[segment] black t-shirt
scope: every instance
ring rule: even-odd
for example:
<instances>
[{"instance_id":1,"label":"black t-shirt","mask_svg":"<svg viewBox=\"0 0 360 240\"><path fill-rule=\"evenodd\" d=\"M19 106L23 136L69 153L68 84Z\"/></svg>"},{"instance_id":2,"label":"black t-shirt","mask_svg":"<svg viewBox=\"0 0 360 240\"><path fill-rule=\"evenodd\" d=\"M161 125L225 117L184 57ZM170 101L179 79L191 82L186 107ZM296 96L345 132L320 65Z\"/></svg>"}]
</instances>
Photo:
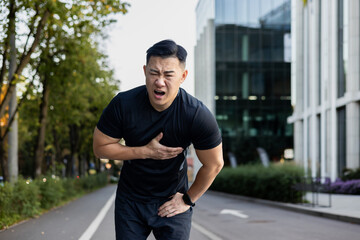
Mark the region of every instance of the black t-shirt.
<instances>
[{"instance_id":1,"label":"black t-shirt","mask_svg":"<svg viewBox=\"0 0 360 240\"><path fill-rule=\"evenodd\" d=\"M161 144L171 147L181 147L185 150L176 157L168 160L138 159L124 161L118 186L118 193L136 201L151 202L160 201L168 198L177 192L186 192L188 188L186 154L186 148L192 143L196 149L202 150L214 148L222 142L221 137L217 123L214 117L204 104L180 88L177 96L169 108L161 112L156 111L151 105L147 93L146 86L141 86L125 92L122 92L115 96L103 112L97 125L98 129L105 134L114 138L124 138L127 146L144 146L161 132L163 132L163 137L160 141Z\"/></svg>"}]
</instances>

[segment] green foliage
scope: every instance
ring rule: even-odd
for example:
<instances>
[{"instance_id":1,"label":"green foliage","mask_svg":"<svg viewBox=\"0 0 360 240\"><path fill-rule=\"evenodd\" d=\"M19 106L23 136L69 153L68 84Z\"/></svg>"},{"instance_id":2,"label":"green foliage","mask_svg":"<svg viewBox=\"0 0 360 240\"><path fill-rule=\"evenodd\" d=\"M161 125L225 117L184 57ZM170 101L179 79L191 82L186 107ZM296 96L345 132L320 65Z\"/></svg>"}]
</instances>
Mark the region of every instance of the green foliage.
<instances>
[{"instance_id":1,"label":"green foliage","mask_svg":"<svg viewBox=\"0 0 360 240\"><path fill-rule=\"evenodd\" d=\"M344 181L359 179L360 179L360 168L355 169L351 169L345 168L342 173L343 173L342 177L340 178Z\"/></svg>"},{"instance_id":2,"label":"green foliage","mask_svg":"<svg viewBox=\"0 0 360 240\"><path fill-rule=\"evenodd\" d=\"M41 179L38 179L35 181L40 191L40 198L41 208L46 209L48 209L59 204L61 201L62 197L64 193L64 189L61 181L58 179L48 176Z\"/></svg>"},{"instance_id":3,"label":"green foliage","mask_svg":"<svg viewBox=\"0 0 360 240\"><path fill-rule=\"evenodd\" d=\"M13 187L7 181L3 187L0 186L0 229L23 218L34 216L40 212L40 203L38 194L39 190L37 186L33 182L27 181L20 177Z\"/></svg>"},{"instance_id":4,"label":"green foliage","mask_svg":"<svg viewBox=\"0 0 360 240\"><path fill-rule=\"evenodd\" d=\"M13 206L16 212L17 212L22 216L27 217L32 216L38 213L39 209L39 192L37 187L34 183L24 179L20 177L18 181L15 183L14 188L14 195L13 200L14 206Z\"/></svg>"},{"instance_id":5,"label":"green foliage","mask_svg":"<svg viewBox=\"0 0 360 240\"><path fill-rule=\"evenodd\" d=\"M13 188L10 184L6 182L2 188L0 185L0 230L3 226L7 226L7 225L12 222L16 222L19 218L20 220L20 215L17 213L13 207L13 203L14 193Z\"/></svg>"},{"instance_id":6,"label":"green foliage","mask_svg":"<svg viewBox=\"0 0 360 240\"><path fill-rule=\"evenodd\" d=\"M59 205L65 201L81 195L82 194L97 189L106 185L107 183L107 176L105 173L102 173L77 179L66 179L54 178L48 176L34 180L36 181L26 180L20 177L13 187L7 182L5 182L4 186L0 186L0 229L1 229L15 223L20 220L35 216L43 211Z\"/></svg>"},{"instance_id":7,"label":"green foliage","mask_svg":"<svg viewBox=\"0 0 360 240\"><path fill-rule=\"evenodd\" d=\"M224 168L216 178L211 187L212 190L220 191L252 197L276 201L287 202L297 202L301 201L302 193L293 188L295 184L300 182L303 175L303 170L300 168L290 164L277 165L273 164L270 167L266 168L261 165L246 165L235 168Z\"/></svg>"},{"instance_id":8,"label":"green foliage","mask_svg":"<svg viewBox=\"0 0 360 240\"><path fill-rule=\"evenodd\" d=\"M79 184L79 179L68 178L64 178L63 180L62 178L62 183L64 191L62 198L64 200L72 199L73 198L77 196L83 192L83 190L81 186L81 184Z\"/></svg>"},{"instance_id":9,"label":"green foliage","mask_svg":"<svg viewBox=\"0 0 360 240\"><path fill-rule=\"evenodd\" d=\"M19 141L20 172L27 176L32 176L35 172L33 168L36 149L40 146L49 146L53 149L52 153L56 155L56 160L59 164L71 148L71 153L80 156L84 156L88 159L94 159L91 147L93 129L103 109L113 96L118 87L118 82L114 80L113 72L107 65L107 56L101 52L98 43L105 38L111 24L115 22L119 14L126 14L130 6L127 2L120 0L72 0L68 1L52 0L14 0L16 11L16 45L18 49L17 63L27 69L18 73L16 80L22 81L20 92L25 93L19 101L19 133L22 137ZM9 27L9 1L0 1L0 52L5 53L9 50L4 43L8 41ZM47 115L46 124L40 123L39 119L43 93L45 86L50 92L50 98L47 104ZM72 145L69 133L69 126L76 126L79 132L79 140ZM45 142L36 143L40 126L46 127ZM9 59L0 58L0 65L9 66ZM30 60L25 61L23 57L27 53L31 53ZM47 15L42 25L40 20ZM9 81L5 77L0 83Z\"/></svg>"},{"instance_id":10,"label":"green foliage","mask_svg":"<svg viewBox=\"0 0 360 240\"><path fill-rule=\"evenodd\" d=\"M102 186L107 183L107 175L103 173L100 174L92 175L87 176L89 177L79 179L81 185L83 189L88 190L93 190Z\"/></svg>"}]
</instances>

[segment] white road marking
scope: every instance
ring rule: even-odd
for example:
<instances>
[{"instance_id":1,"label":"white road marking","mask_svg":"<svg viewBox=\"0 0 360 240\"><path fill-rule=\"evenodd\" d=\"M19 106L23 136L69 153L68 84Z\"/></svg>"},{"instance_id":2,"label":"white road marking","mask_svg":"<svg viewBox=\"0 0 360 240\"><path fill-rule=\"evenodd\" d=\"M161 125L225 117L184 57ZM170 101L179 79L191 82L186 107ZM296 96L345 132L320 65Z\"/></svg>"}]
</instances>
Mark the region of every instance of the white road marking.
<instances>
[{"instance_id":1,"label":"white road marking","mask_svg":"<svg viewBox=\"0 0 360 240\"><path fill-rule=\"evenodd\" d=\"M113 193L113 194L108 200L104 206L100 211L96 217L89 226L79 239L80 240L90 240L91 238L94 234L101 223L106 214L110 208L115 199L115 193Z\"/></svg>"},{"instance_id":2,"label":"white road marking","mask_svg":"<svg viewBox=\"0 0 360 240\"><path fill-rule=\"evenodd\" d=\"M208 237L211 240L221 240L223 239L217 236L213 233L209 231L203 227L198 224L194 222L192 222L192 227L193 227L204 235Z\"/></svg>"},{"instance_id":3,"label":"white road marking","mask_svg":"<svg viewBox=\"0 0 360 240\"><path fill-rule=\"evenodd\" d=\"M230 214L238 217L243 218L245 219L249 217L248 215L242 214L242 212L238 210L227 209L223 209L220 213L221 214Z\"/></svg>"}]
</instances>

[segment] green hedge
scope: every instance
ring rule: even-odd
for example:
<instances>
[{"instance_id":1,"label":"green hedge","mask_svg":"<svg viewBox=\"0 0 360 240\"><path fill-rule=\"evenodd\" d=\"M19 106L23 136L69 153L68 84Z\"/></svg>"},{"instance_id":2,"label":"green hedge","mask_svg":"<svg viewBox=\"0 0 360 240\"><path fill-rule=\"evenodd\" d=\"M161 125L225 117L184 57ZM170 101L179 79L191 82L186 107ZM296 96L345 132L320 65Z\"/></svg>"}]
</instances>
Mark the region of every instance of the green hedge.
<instances>
[{"instance_id":1,"label":"green hedge","mask_svg":"<svg viewBox=\"0 0 360 240\"><path fill-rule=\"evenodd\" d=\"M267 168L261 165L246 165L235 168L224 168L216 178L211 186L212 190L247 196L269 200L284 202L300 202L302 198L302 193L294 189L294 184L301 182L301 180L304 175L302 168L296 166L288 163L289 164L273 164Z\"/></svg>"},{"instance_id":2,"label":"green hedge","mask_svg":"<svg viewBox=\"0 0 360 240\"><path fill-rule=\"evenodd\" d=\"M61 179L57 177L46 176L33 181L24 179L20 176L18 180L13 186L6 182L4 186L0 186L0 230L23 219L37 215L43 211L59 205L64 202L88 192L104 186L107 184L107 175L104 173L92 175L77 179Z\"/></svg>"},{"instance_id":3,"label":"green hedge","mask_svg":"<svg viewBox=\"0 0 360 240\"><path fill-rule=\"evenodd\" d=\"M355 180L356 180L360 179L360 168L354 169L345 168L344 170L343 168L342 175L341 179L344 181Z\"/></svg>"}]
</instances>

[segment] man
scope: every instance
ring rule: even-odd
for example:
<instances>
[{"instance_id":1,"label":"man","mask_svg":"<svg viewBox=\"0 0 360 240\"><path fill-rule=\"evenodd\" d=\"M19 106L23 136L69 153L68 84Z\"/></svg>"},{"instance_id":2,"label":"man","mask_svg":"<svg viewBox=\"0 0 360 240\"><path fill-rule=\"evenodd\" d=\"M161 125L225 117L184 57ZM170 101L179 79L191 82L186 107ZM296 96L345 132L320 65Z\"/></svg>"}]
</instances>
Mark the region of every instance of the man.
<instances>
[{"instance_id":1,"label":"man","mask_svg":"<svg viewBox=\"0 0 360 240\"><path fill-rule=\"evenodd\" d=\"M103 112L94 132L93 146L95 155L100 158L117 159L124 160L117 191L115 206L115 217L116 239L125 239L129 240L146 239L152 230L156 239L189 239L191 224L192 208L194 204L204 193L209 187L223 166L222 143L221 136L215 119L208 109L198 100L187 93L180 86L187 77L188 72L185 68L187 51L169 39L157 43L147 50L146 64L143 68L146 80L146 86L141 86L128 91L122 92L115 96ZM192 142L202 165L192 185L188 189L186 150ZM119 144L121 137L125 140L126 146Z\"/></svg>"}]
</instances>

